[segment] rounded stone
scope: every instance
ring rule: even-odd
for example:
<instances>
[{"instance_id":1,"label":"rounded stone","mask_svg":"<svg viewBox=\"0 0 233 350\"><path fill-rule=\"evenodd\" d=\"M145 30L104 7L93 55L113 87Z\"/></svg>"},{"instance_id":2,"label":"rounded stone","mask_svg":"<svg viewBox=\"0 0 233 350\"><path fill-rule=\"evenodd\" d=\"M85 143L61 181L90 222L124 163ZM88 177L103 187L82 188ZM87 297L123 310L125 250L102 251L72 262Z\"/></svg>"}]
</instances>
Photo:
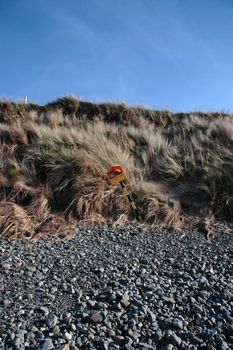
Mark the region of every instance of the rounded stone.
<instances>
[{"instance_id":1,"label":"rounded stone","mask_svg":"<svg viewBox=\"0 0 233 350\"><path fill-rule=\"evenodd\" d=\"M99 313L94 313L90 316L90 320L94 322L95 323L101 323L103 320L103 318L101 314Z\"/></svg>"}]
</instances>

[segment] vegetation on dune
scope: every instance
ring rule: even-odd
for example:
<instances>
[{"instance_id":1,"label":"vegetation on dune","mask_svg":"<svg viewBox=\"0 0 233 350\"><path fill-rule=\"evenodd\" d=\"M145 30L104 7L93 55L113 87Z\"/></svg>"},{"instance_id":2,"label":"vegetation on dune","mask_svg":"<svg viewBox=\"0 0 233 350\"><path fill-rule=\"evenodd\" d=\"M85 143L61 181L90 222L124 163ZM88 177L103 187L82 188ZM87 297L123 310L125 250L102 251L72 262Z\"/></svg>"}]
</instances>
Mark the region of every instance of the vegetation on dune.
<instances>
[{"instance_id":1,"label":"vegetation on dune","mask_svg":"<svg viewBox=\"0 0 233 350\"><path fill-rule=\"evenodd\" d=\"M131 108L123 104L94 104L78 100L73 97L65 97L43 106L5 101L0 102L0 237L29 237L49 232L64 235L72 230L77 222L113 222L124 212L130 219L134 219L134 213L119 186L111 187L106 177L106 173L110 165L117 163L122 164L128 176L130 190L144 222L178 228L187 215L213 216L233 220L233 116L222 113L198 113L174 114L169 111L154 111L139 107Z\"/></svg>"}]
</instances>

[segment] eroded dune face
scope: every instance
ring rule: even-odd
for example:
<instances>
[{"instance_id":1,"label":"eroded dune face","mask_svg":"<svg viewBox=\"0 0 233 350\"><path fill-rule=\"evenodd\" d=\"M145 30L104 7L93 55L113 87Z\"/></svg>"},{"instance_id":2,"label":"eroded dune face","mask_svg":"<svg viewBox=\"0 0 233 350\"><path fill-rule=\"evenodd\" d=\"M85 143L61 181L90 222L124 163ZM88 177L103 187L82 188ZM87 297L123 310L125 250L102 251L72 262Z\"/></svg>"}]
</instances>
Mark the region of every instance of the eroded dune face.
<instances>
[{"instance_id":1,"label":"eroded dune face","mask_svg":"<svg viewBox=\"0 0 233 350\"><path fill-rule=\"evenodd\" d=\"M169 111L154 111L139 107L132 108L122 104L97 104L81 101L73 97L64 97L43 106L31 104L19 104L8 101L0 101L0 186L1 212L1 228L2 236L17 237L24 234L29 237L50 232L53 226L69 227L72 231L77 222L80 224L105 222L114 223L123 213L128 220L135 220L135 214L120 186L111 186L106 175L108 168L113 164L121 164L127 174L127 186L140 214L141 221L148 224L176 228L180 228L194 217L198 217L202 220L217 218L232 220L233 216L233 116L224 114L199 112L183 114L174 114Z\"/></svg>"}]
</instances>

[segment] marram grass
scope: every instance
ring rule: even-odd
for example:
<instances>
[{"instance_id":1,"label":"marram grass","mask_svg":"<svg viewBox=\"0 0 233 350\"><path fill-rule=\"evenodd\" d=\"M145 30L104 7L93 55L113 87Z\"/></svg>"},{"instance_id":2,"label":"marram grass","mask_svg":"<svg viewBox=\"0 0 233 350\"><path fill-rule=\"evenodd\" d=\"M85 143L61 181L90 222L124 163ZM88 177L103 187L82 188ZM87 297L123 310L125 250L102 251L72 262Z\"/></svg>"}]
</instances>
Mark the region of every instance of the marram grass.
<instances>
[{"instance_id":1,"label":"marram grass","mask_svg":"<svg viewBox=\"0 0 233 350\"><path fill-rule=\"evenodd\" d=\"M229 220L233 219L233 116L222 113L205 113L199 112L174 114L169 111L154 111L139 107L131 108L124 104L95 104L78 100L74 97L63 97L42 107L32 104L22 104L4 100L0 102L0 238L28 238L46 234L65 236L78 224L107 222L111 223L118 219L121 214L126 214L128 220L135 220L135 214L124 195L120 186L111 187L105 175L110 165L119 163L124 167L128 177L128 185L132 196L138 208L143 223L180 229L186 219L192 216L207 217Z\"/></svg>"}]
</instances>

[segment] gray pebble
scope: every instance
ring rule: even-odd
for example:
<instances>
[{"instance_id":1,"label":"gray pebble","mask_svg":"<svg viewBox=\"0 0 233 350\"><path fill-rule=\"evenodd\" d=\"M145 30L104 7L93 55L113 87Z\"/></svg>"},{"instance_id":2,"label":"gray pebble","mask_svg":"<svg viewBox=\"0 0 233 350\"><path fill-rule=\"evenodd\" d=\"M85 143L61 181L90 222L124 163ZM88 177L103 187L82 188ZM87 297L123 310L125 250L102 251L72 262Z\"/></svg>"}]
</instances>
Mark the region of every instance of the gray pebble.
<instances>
[{"instance_id":1,"label":"gray pebble","mask_svg":"<svg viewBox=\"0 0 233 350\"><path fill-rule=\"evenodd\" d=\"M49 315L46 321L46 324L51 328L55 327L58 321L58 317L57 316L53 314L49 314Z\"/></svg>"},{"instance_id":2,"label":"gray pebble","mask_svg":"<svg viewBox=\"0 0 233 350\"><path fill-rule=\"evenodd\" d=\"M93 321L95 323L101 323L103 320L103 318L101 314L99 313L93 313L90 318L92 322Z\"/></svg>"},{"instance_id":3,"label":"gray pebble","mask_svg":"<svg viewBox=\"0 0 233 350\"><path fill-rule=\"evenodd\" d=\"M45 339L43 343L39 348L38 350L50 350L54 348L54 345L51 339Z\"/></svg>"},{"instance_id":4,"label":"gray pebble","mask_svg":"<svg viewBox=\"0 0 233 350\"><path fill-rule=\"evenodd\" d=\"M180 346L180 345L182 341L182 339L178 336L175 334L171 334L173 335L170 335L169 339L172 344L176 346Z\"/></svg>"}]
</instances>

